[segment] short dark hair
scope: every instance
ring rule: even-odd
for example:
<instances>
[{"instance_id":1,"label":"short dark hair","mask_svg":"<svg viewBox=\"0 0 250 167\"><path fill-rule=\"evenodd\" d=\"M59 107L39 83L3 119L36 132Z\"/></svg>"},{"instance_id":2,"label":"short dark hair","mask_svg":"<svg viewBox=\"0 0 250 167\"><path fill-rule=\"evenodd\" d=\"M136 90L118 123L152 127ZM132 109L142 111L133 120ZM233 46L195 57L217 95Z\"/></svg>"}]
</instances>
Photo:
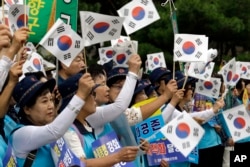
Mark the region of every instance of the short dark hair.
<instances>
[{"instance_id":1,"label":"short dark hair","mask_svg":"<svg viewBox=\"0 0 250 167\"><path fill-rule=\"evenodd\" d=\"M100 75L105 75L106 77L106 73L103 66L98 64L92 64L88 67L88 71L93 79L94 79Z\"/></svg>"}]
</instances>

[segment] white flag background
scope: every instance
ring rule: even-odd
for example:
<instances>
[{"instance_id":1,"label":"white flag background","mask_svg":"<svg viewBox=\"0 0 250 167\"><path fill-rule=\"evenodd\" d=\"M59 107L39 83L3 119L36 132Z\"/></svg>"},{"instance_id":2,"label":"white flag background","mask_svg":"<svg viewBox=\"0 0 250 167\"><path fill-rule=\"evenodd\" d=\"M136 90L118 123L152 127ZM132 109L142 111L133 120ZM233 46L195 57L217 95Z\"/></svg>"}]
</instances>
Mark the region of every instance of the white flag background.
<instances>
[{"instance_id":1,"label":"white flag background","mask_svg":"<svg viewBox=\"0 0 250 167\"><path fill-rule=\"evenodd\" d=\"M3 20L3 16L4 18L4 24L8 26L9 26L9 18L8 20L9 7L6 5L5 4L3 8L1 5L0 10L0 24L2 24ZM4 9L4 13L3 11Z\"/></svg>"},{"instance_id":2,"label":"white flag background","mask_svg":"<svg viewBox=\"0 0 250 167\"><path fill-rule=\"evenodd\" d=\"M88 46L113 39L116 39L120 37L121 33L122 25L124 21L124 18L116 16L111 16L97 13L91 12L80 11L81 26L83 39L84 39L84 46Z\"/></svg>"},{"instance_id":3,"label":"white flag background","mask_svg":"<svg viewBox=\"0 0 250 167\"><path fill-rule=\"evenodd\" d=\"M121 36L117 39L113 40L111 40L111 46L113 47L118 44L118 45L124 42L126 42L130 41L132 42L133 48L135 53L138 53L138 41L133 40L131 41L130 37L125 36Z\"/></svg>"},{"instance_id":4,"label":"white flag background","mask_svg":"<svg viewBox=\"0 0 250 167\"><path fill-rule=\"evenodd\" d=\"M214 67L215 63L214 62L210 62L208 63L203 63L204 65L203 69L201 70L199 70L198 64L194 63L190 63L188 69L188 76L192 76L191 77L203 80L209 81L213 72ZM199 64L202 63L202 62L199 62Z\"/></svg>"},{"instance_id":5,"label":"white flag background","mask_svg":"<svg viewBox=\"0 0 250 167\"><path fill-rule=\"evenodd\" d=\"M201 139L204 134L204 130L188 113L184 112L182 114L171 121L163 127L160 130L163 135L182 153L186 158L197 145Z\"/></svg>"},{"instance_id":6,"label":"white flag background","mask_svg":"<svg viewBox=\"0 0 250 167\"><path fill-rule=\"evenodd\" d=\"M15 4L10 6L8 15L9 21L9 26L11 30L12 34L13 33L18 29L22 27L27 25L28 21L29 7L30 6L25 5ZM26 14L25 11L25 6L26 8Z\"/></svg>"},{"instance_id":7,"label":"white flag background","mask_svg":"<svg viewBox=\"0 0 250 167\"><path fill-rule=\"evenodd\" d=\"M122 43L117 43L113 48L114 52L113 59L113 68L118 67L128 67L127 62L130 56L135 53L134 50L133 46L131 41L126 41Z\"/></svg>"},{"instance_id":8,"label":"white flag background","mask_svg":"<svg viewBox=\"0 0 250 167\"><path fill-rule=\"evenodd\" d=\"M10 6L9 7L15 4L24 4L23 1L24 0L4 0L4 2L8 5L6 6Z\"/></svg>"},{"instance_id":9,"label":"white flag background","mask_svg":"<svg viewBox=\"0 0 250 167\"><path fill-rule=\"evenodd\" d=\"M250 78L250 62L243 62L237 61L236 64L237 67L235 68L239 69L240 75L241 78L249 80Z\"/></svg>"},{"instance_id":10,"label":"white flag background","mask_svg":"<svg viewBox=\"0 0 250 167\"><path fill-rule=\"evenodd\" d=\"M223 112L222 113L228 127L234 142L236 142L247 137L250 137L250 118L248 114L244 105L244 104L238 106L227 110Z\"/></svg>"},{"instance_id":11,"label":"white flag background","mask_svg":"<svg viewBox=\"0 0 250 167\"><path fill-rule=\"evenodd\" d=\"M114 46L118 43L122 43L127 41L131 41L131 38L128 36L120 36L119 38L111 40L111 46Z\"/></svg>"},{"instance_id":12,"label":"white flag background","mask_svg":"<svg viewBox=\"0 0 250 167\"><path fill-rule=\"evenodd\" d=\"M60 19L59 18L56 22L50 29L42 39L39 43L41 45L47 50L60 60L63 63L67 66L69 66L75 57L81 52L84 47L82 38L73 30L72 30L70 26L66 24Z\"/></svg>"},{"instance_id":13,"label":"white flag background","mask_svg":"<svg viewBox=\"0 0 250 167\"><path fill-rule=\"evenodd\" d=\"M31 51L36 52L37 51L33 43L31 42L27 42L26 45L27 51Z\"/></svg>"},{"instance_id":14,"label":"white flag background","mask_svg":"<svg viewBox=\"0 0 250 167\"><path fill-rule=\"evenodd\" d=\"M237 73L240 71L237 71L235 58L232 58L228 63L224 65L218 73L219 74L221 74L223 78L224 84L227 86L234 86L236 85L240 78L240 73Z\"/></svg>"},{"instance_id":15,"label":"white flag background","mask_svg":"<svg viewBox=\"0 0 250 167\"><path fill-rule=\"evenodd\" d=\"M131 34L136 31L160 19L160 17L158 13L152 0L133 0L125 5L120 9L117 11L120 17L125 17L124 26L127 35Z\"/></svg>"},{"instance_id":16,"label":"white flag background","mask_svg":"<svg viewBox=\"0 0 250 167\"><path fill-rule=\"evenodd\" d=\"M208 42L208 37L204 36L204 35L184 34L175 34L174 45L174 61L187 62L207 62Z\"/></svg>"},{"instance_id":17,"label":"white flag background","mask_svg":"<svg viewBox=\"0 0 250 167\"><path fill-rule=\"evenodd\" d=\"M106 63L107 63L113 59L113 56L114 52L113 47L109 46L110 47L106 47L100 48L98 49L100 61L98 62L102 65Z\"/></svg>"},{"instance_id":18,"label":"white flag background","mask_svg":"<svg viewBox=\"0 0 250 167\"><path fill-rule=\"evenodd\" d=\"M43 64L43 59L41 55L35 52L29 51L26 53L28 54L28 58L27 59L23 65L22 72L23 70L23 75L18 79L20 80L25 77L24 73L36 72L40 71L44 73L45 77L46 75L45 70Z\"/></svg>"},{"instance_id":19,"label":"white flag background","mask_svg":"<svg viewBox=\"0 0 250 167\"><path fill-rule=\"evenodd\" d=\"M204 95L209 97L216 98L216 100L219 96L221 84L221 80L218 78L211 78L210 81L198 80L198 82L196 82L195 91L196 92L202 95Z\"/></svg>"},{"instance_id":20,"label":"white flag background","mask_svg":"<svg viewBox=\"0 0 250 167\"><path fill-rule=\"evenodd\" d=\"M160 53L156 53L148 54L147 56L148 70L151 71L152 71L157 68L162 67L167 68L165 60L164 53L162 52L158 52Z\"/></svg>"}]
</instances>

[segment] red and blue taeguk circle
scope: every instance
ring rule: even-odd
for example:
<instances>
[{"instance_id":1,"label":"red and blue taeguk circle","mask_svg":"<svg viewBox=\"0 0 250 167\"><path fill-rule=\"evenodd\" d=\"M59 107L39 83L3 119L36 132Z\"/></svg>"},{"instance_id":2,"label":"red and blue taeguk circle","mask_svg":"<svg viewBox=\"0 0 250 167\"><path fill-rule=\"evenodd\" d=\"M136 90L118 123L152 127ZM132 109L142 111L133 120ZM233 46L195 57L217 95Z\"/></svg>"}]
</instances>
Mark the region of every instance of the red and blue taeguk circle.
<instances>
[{"instance_id":1,"label":"red and blue taeguk circle","mask_svg":"<svg viewBox=\"0 0 250 167\"><path fill-rule=\"evenodd\" d=\"M106 57L108 58L112 58L113 54L113 50L107 50L106 53Z\"/></svg>"},{"instance_id":2,"label":"red and blue taeguk circle","mask_svg":"<svg viewBox=\"0 0 250 167\"><path fill-rule=\"evenodd\" d=\"M126 55L122 53L123 54L118 54L116 58L117 63L122 64L124 63L126 59Z\"/></svg>"},{"instance_id":3,"label":"red and blue taeguk circle","mask_svg":"<svg viewBox=\"0 0 250 167\"><path fill-rule=\"evenodd\" d=\"M155 65L158 65L159 63L159 58L158 57L154 57L153 61Z\"/></svg>"},{"instance_id":4,"label":"red and blue taeguk circle","mask_svg":"<svg viewBox=\"0 0 250 167\"><path fill-rule=\"evenodd\" d=\"M183 44L182 49L184 53L190 55L188 54L193 54L195 50L195 45L192 43L194 42L188 41Z\"/></svg>"},{"instance_id":5,"label":"red and blue taeguk circle","mask_svg":"<svg viewBox=\"0 0 250 167\"><path fill-rule=\"evenodd\" d=\"M246 122L243 118L239 117L235 118L233 122L234 126L238 129L242 129L246 126Z\"/></svg>"},{"instance_id":6,"label":"red and blue taeguk circle","mask_svg":"<svg viewBox=\"0 0 250 167\"><path fill-rule=\"evenodd\" d=\"M138 6L136 7L132 10L132 17L136 20L138 21L143 19L145 16L145 11L142 7Z\"/></svg>"},{"instance_id":7,"label":"red and blue taeguk circle","mask_svg":"<svg viewBox=\"0 0 250 167\"><path fill-rule=\"evenodd\" d=\"M227 82L231 81L232 79L233 74L232 71L228 71L227 76L226 75Z\"/></svg>"},{"instance_id":8,"label":"red and blue taeguk circle","mask_svg":"<svg viewBox=\"0 0 250 167\"><path fill-rule=\"evenodd\" d=\"M247 67L244 66L241 68L242 74L246 74L247 72Z\"/></svg>"},{"instance_id":9,"label":"red and blue taeguk circle","mask_svg":"<svg viewBox=\"0 0 250 167\"><path fill-rule=\"evenodd\" d=\"M71 46L72 44L72 40L69 36L65 35L62 36L58 39L57 44L60 50L61 49L63 51L64 51L68 50Z\"/></svg>"},{"instance_id":10,"label":"red and blue taeguk circle","mask_svg":"<svg viewBox=\"0 0 250 167\"><path fill-rule=\"evenodd\" d=\"M188 137L190 133L190 128L188 124L184 123L179 123L176 128L176 134L179 138L183 139Z\"/></svg>"},{"instance_id":11,"label":"red and blue taeguk circle","mask_svg":"<svg viewBox=\"0 0 250 167\"><path fill-rule=\"evenodd\" d=\"M206 89L211 90L213 87L213 83L210 81L205 81L204 84L203 84Z\"/></svg>"},{"instance_id":12,"label":"red and blue taeguk circle","mask_svg":"<svg viewBox=\"0 0 250 167\"><path fill-rule=\"evenodd\" d=\"M17 19L17 23L16 23L19 29L20 28L26 26L26 25L28 21L28 16L25 14L20 15Z\"/></svg>"},{"instance_id":13,"label":"red and blue taeguk circle","mask_svg":"<svg viewBox=\"0 0 250 167\"><path fill-rule=\"evenodd\" d=\"M97 33L104 33L105 31L109 29L110 26L111 25L105 22L98 22L100 23L96 23L93 27L93 30Z\"/></svg>"},{"instance_id":14,"label":"red and blue taeguk circle","mask_svg":"<svg viewBox=\"0 0 250 167\"><path fill-rule=\"evenodd\" d=\"M34 58L33 61L33 65L37 70L41 70L41 64L38 58Z\"/></svg>"}]
</instances>

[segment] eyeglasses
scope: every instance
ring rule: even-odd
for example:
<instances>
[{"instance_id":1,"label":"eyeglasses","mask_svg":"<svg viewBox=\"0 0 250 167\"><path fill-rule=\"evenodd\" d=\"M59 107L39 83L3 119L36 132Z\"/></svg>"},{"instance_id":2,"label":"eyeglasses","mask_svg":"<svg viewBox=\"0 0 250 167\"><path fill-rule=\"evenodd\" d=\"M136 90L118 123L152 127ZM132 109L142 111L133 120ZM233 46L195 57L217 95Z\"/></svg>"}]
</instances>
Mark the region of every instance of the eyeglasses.
<instances>
[{"instance_id":1,"label":"eyeglasses","mask_svg":"<svg viewBox=\"0 0 250 167\"><path fill-rule=\"evenodd\" d=\"M92 89L91 93L90 93L95 99L96 95L95 89L97 88L102 84L96 84Z\"/></svg>"},{"instance_id":2,"label":"eyeglasses","mask_svg":"<svg viewBox=\"0 0 250 167\"><path fill-rule=\"evenodd\" d=\"M119 85L112 85L110 86L119 90L121 90L123 86Z\"/></svg>"}]
</instances>

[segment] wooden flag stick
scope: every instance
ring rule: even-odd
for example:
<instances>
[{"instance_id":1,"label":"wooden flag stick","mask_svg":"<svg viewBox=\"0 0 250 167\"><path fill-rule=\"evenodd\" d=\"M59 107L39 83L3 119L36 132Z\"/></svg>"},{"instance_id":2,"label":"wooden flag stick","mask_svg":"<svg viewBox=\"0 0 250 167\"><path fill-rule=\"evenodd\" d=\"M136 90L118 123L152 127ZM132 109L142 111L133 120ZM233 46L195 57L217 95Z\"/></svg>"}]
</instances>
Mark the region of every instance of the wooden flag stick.
<instances>
[{"instance_id":1,"label":"wooden flag stick","mask_svg":"<svg viewBox=\"0 0 250 167\"><path fill-rule=\"evenodd\" d=\"M185 78L182 88L183 89L184 89L188 79L188 75L186 75Z\"/></svg>"},{"instance_id":2,"label":"wooden flag stick","mask_svg":"<svg viewBox=\"0 0 250 167\"><path fill-rule=\"evenodd\" d=\"M175 65L175 61L173 61L173 80L175 80L175 67L176 69Z\"/></svg>"},{"instance_id":3,"label":"wooden flag stick","mask_svg":"<svg viewBox=\"0 0 250 167\"><path fill-rule=\"evenodd\" d=\"M86 68L88 68L87 64L87 60L86 56L87 58L85 46L83 52L84 50L84 59L86 67L85 73L89 72L88 71L88 69Z\"/></svg>"},{"instance_id":4,"label":"wooden flag stick","mask_svg":"<svg viewBox=\"0 0 250 167\"><path fill-rule=\"evenodd\" d=\"M4 13L4 0L2 0L2 24L5 24Z\"/></svg>"},{"instance_id":5,"label":"wooden flag stick","mask_svg":"<svg viewBox=\"0 0 250 167\"><path fill-rule=\"evenodd\" d=\"M27 12L26 4L26 0L24 2L24 24L25 28L27 25L26 21L27 22L26 18Z\"/></svg>"}]
</instances>

